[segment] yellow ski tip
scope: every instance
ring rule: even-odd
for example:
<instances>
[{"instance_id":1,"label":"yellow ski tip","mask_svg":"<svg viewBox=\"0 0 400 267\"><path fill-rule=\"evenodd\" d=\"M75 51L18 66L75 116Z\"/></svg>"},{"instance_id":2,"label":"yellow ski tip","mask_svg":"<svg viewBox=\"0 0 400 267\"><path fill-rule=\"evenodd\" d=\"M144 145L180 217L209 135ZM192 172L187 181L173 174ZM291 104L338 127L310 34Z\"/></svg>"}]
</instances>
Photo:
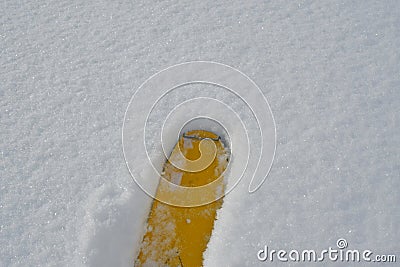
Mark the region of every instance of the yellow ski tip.
<instances>
[{"instance_id":1,"label":"yellow ski tip","mask_svg":"<svg viewBox=\"0 0 400 267\"><path fill-rule=\"evenodd\" d=\"M154 199L147 223L147 230L143 238L139 254L134 266L203 266L203 254L211 236L217 210L222 206L222 198L217 198L218 194L223 195L224 187L224 182L221 177L226 167L229 154L225 149L220 137L214 133L202 130L194 130L186 133L180 138L164 167L164 173L157 190L157 195L169 193L172 198L174 192L168 190L168 184L161 182L164 180L188 188L190 193L177 196L183 198L189 198L195 202L203 202L205 197L216 200L205 205L194 207L181 207L169 205ZM185 158L182 170L173 165L174 159L181 157L180 152ZM206 167L198 171L191 169L208 162ZM206 191L196 190L210 184L214 184ZM214 146L215 154L211 154L211 146ZM198 161L200 157L205 157L203 161Z\"/></svg>"}]
</instances>

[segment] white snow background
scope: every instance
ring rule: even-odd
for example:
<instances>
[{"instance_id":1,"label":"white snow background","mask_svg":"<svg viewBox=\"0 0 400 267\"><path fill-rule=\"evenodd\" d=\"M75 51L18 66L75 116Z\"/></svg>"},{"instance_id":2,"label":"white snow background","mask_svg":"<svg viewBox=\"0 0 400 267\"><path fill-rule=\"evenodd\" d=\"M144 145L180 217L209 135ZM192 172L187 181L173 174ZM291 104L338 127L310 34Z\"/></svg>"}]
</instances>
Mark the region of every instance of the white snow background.
<instances>
[{"instance_id":1,"label":"white snow background","mask_svg":"<svg viewBox=\"0 0 400 267\"><path fill-rule=\"evenodd\" d=\"M274 164L264 185L254 194L247 194L247 184L242 183L226 197L205 255L205 266L242 266L293 265L289 263L258 262L256 252L266 245L273 249L309 249L322 250L335 245L337 238L346 238L351 249L370 249L376 253L400 255L400 125L400 1L159 1L17 1L3 0L0 11L0 266L132 266L151 201L132 180L122 155L121 130L125 110L133 93L151 75L171 65L191 60L210 60L234 66L254 80L267 97L276 121L277 147ZM353 264L325 262L337 266L348 266Z\"/></svg>"}]
</instances>

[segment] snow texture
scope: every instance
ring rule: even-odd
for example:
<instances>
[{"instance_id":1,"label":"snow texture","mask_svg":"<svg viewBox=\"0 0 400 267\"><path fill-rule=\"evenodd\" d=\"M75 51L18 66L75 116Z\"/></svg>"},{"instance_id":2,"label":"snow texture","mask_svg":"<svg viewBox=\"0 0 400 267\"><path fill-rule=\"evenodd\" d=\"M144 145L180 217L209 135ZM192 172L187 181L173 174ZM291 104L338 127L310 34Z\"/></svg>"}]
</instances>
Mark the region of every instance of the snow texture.
<instances>
[{"instance_id":1,"label":"snow texture","mask_svg":"<svg viewBox=\"0 0 400 267\"><path fill-rule=\"evenodd\" d=\"M0 266L131 266L144 231L144 223L152 201L133 181L126 167L121 146L121 129L125 111L133 92L151 75L171 65L191 60L211 60L235 67L253 79L267 97L275 118L277 131L277 149L274 164L265 184L254 194L247 194L247 184L242 183L226 196L205 256L205 266L240 266L293 265L257 261L257 251L267 245L274 249L324 249L335 245L337 238L346 238L350 248L369 249L377 253L400 255L400 126L400 1L163 1L19 1L3 0L0 14ZM233 100L246 122L247 113L240 103ZM209 94L224 98L225 93L211 90ZM195 94L196 90L188 90L188 94ZM257 145L257 137L251 143ZM159 118L155 112L153 120Z\"/></svg>"}]
</instances>

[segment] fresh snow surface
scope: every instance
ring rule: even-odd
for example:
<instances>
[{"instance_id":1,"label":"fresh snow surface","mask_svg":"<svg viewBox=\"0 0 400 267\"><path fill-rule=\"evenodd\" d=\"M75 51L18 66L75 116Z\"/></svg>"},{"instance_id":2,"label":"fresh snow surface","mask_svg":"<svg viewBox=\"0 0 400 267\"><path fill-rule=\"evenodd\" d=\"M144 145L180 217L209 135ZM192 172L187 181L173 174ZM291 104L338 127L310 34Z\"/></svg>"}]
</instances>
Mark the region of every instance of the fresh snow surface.
<instances>
[{"instance_id":1,"label":"fresh snow surface","mask_svg":"<svg viewBox=\"0 0 400 267\"><path fill-rule=\"evenodd\" d=\"M400 255L400 120L400 1L394 1L136 1L27 1L3 0L0 12L0 266L131 266L142 237L151 199L133 182L123 157L121 136L124 114L132 94L151 75L174 64L196 60L211 60L235 67L253 79L267 97L275 118L277 133L277 148L274 163L266 182L253 195L247 192L248 183L244 180L226 197L205 255L205 266L265 266L270 265L307 266L311 263L258 262L257 252L266 245L273 249L324 249L334 247L338 238L345 238L351 249L370 249L376 253ZM162 101L150 119L157 124L175 103L202 93L231 103L248 125L251 134L255 122L241 102L212 86L197 89L194 85L183 93L169 96L171 101ZM257 147L258 141L256 133L250 143ZM337 266L362 265L362 263L341 263ZM150 124L149 135L158 133Z\"/></svg>"}]
</instances>

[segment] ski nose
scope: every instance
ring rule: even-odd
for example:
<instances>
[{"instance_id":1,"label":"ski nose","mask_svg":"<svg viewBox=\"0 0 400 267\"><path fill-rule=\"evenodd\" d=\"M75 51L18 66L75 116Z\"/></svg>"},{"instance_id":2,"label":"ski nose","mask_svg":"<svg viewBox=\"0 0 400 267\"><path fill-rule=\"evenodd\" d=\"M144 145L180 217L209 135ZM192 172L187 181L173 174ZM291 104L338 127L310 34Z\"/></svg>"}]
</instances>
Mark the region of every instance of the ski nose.
<instances>
[{"instance_id":1,"label":"ski nose","mask_svg":"<svg viewBox=\"0 0 400 267\"><path fill-rule=\"evenodd\" d=\"M206 139L210 139L214 141L218 141L222 138L218 135L212 132L201 130L193 130L185 133L183 133L183 138L194 139L201 140Z\"/></svg>"}]
</instances>

